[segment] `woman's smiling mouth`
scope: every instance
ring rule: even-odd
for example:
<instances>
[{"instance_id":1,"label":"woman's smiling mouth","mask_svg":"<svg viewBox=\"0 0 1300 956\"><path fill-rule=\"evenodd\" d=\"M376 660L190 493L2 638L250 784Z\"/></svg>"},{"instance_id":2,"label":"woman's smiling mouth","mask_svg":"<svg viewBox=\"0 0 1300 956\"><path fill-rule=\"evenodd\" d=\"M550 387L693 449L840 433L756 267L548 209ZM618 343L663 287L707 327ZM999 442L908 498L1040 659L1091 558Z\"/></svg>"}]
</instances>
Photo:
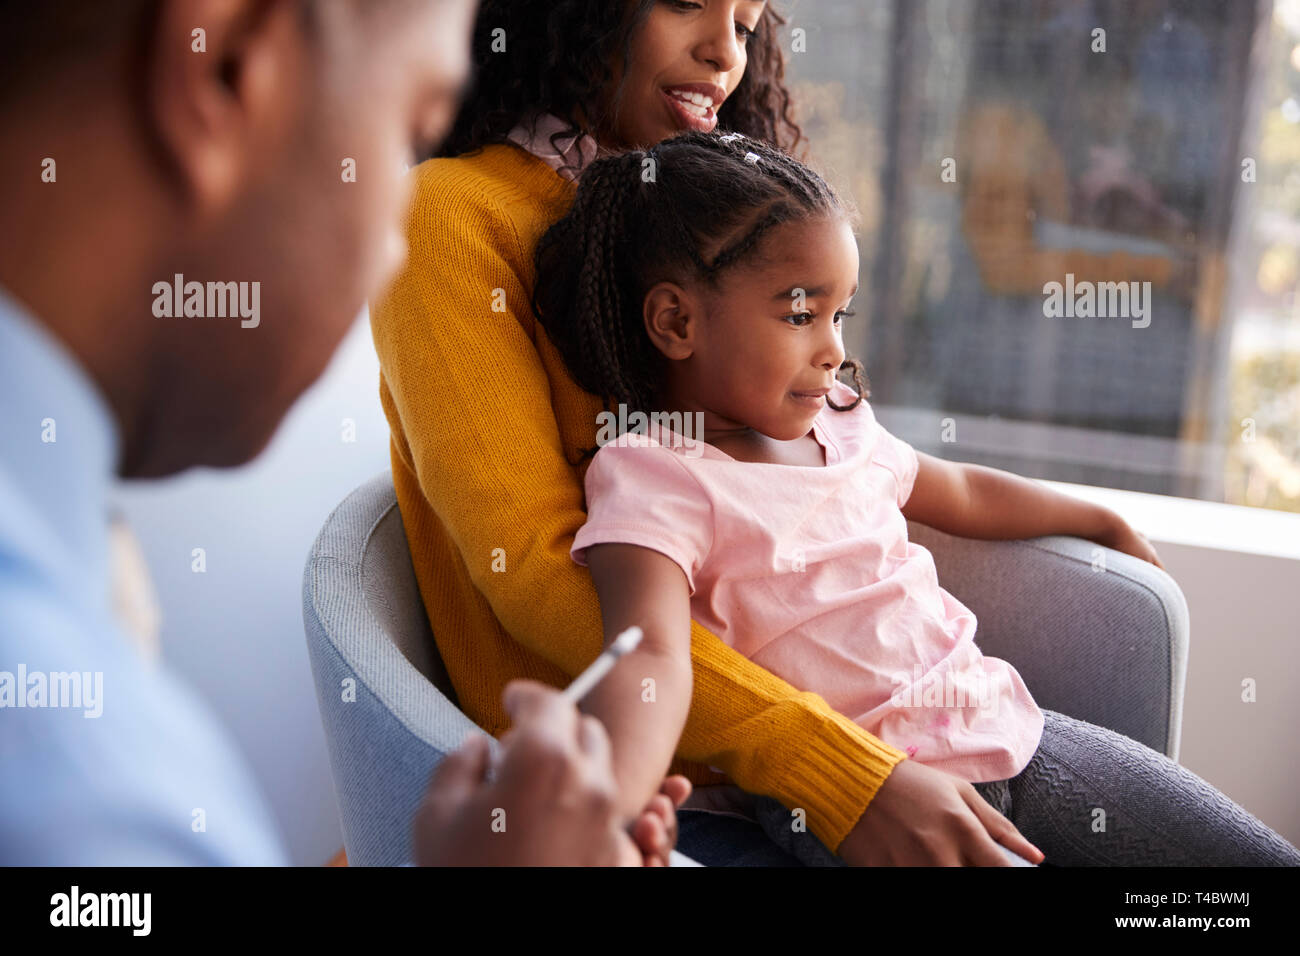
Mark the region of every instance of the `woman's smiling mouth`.
<instances>
[{"instance_id":1,"label":"woman's smiling mouth","mask_svg":"<svg viewBox=\"0 0 1300 956\"><path fill-rule=\"evenodd\" d=\"M717 126L717 111L725 98L725 90L712 84L698 83L692 83L662 88L662 93L677 120L677 125L682 128L710 132Z\"/></svg>"}]
</instances>

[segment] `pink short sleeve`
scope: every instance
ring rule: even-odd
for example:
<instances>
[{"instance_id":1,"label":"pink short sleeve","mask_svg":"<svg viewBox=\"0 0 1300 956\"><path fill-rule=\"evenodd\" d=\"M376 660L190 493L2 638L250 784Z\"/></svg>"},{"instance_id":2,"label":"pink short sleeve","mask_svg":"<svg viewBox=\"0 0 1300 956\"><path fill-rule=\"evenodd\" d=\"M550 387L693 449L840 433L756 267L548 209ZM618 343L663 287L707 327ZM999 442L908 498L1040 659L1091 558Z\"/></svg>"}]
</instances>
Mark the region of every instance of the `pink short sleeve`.
<instances>
[{"instance_id":1,"label":"pink short sleeve","mask_svg":"<svg viewBox=\"0 0 1300 956\"><path fill-rule=\"evenodd\" d=\"M875 419L873 411L873 419L877 433L877 437L872 456L873 460L881 463L894 474L897 482L898 494L897 505L901 509L910 497L919 468L919 460L913 447L890 433Z\"/></svg>"},{"instance_id":2,"label":"pink short sleeve","mask_svg":"<svg viewBox=\"0 0 1300 956\"><path fill-rule=\"evenodd\" d=\"M693 596L696 590L695 578L709 551L713 537L713 509L707 494L675 452L658 445L619 444L610 441L596 453L585 475L588 519L575 537L570 553L574 562L587 567L585 549L599 543L629 543L663 553L683 569Z\"/></svg>"},{"instance_id":3,"label":"pink short sleeve","mask_svg":"<svg viewBox=\"0 0 1300 956\"><path fill-rule=\"evenodd\" d=\"M911 494L919 468L919 460L917 454L911 445L894 436L882 428L882 434L887 437L888 441L894 444L896 456L901 460L901 467L897 473L899 477L899 489L898 506L902 509Z\"/></svg>"}]
</instances>

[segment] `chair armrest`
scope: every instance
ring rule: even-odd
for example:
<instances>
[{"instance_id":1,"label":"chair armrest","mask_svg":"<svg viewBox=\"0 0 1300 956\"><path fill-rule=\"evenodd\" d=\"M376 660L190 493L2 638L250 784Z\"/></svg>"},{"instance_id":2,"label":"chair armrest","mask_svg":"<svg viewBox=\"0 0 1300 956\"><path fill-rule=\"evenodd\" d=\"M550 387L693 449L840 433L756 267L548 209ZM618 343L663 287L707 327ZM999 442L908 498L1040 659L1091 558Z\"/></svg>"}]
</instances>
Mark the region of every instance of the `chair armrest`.
<instances>
[{"instance_id":1,"label":"chair armrest","mask_svg":"<svg viewBox=\"0 0 1300 956\"><path fill-rule=\"evenodd\" d=\"M331 764L347 856L351 865L400 865L412 859L412 822L433 770L444 755L458 748L468 734L483 734L495 755L500 745L470 719L402 653L366 597L362 556L385 517L395 516L396 502L387 473L352 493L328 519L306 562L303 593L305 632ZM410 561L403 542L390 559Z\"/></svg>"},{"instance_id":2,"label":"chair armrest","mask_svg":"<svg viewBox=\"0 0 1300 956\"><path fill-rule=\"evenodd\" d=\"M494 753L500 746L403 659L378 665L381 669L391 665L397 672L375 682L380 694L346 662L342 653L311 617L307 618L309 653L328 748L347 857L351 866L396 866L413 859L412 824L435 766L473 732L487 737ZM353 699L344 700L344 681L351 679ZM369 669L375 677L373 660Z\"/></svg>"},{"instance_id":3,"label":"chair armrest","mask_svg":"<svg viewBox=\"0 0 1300 956\"><path fill-rule=\"evenodd\" d=\"M912 521L908 523L909 539L932 553L941 586L968 607L977 617L976 642L984 654L1009 661L1021 675L1038 705L1121 733L1177 760L1179 748L1189 637L1189 617L1186 599L1170 575L1142 560L1077 537L1057 536L1001 541L960 538Z\"/></svg>"}]
</instances>

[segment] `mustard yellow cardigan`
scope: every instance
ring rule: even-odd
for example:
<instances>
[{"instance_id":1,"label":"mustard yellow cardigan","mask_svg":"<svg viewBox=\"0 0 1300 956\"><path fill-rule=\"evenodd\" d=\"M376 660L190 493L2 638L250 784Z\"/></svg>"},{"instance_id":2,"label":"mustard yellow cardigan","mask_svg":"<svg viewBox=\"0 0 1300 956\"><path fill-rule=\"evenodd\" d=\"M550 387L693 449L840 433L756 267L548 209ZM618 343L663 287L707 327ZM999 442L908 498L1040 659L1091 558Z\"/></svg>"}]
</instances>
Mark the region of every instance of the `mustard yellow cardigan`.
<instances>
[{"instance_id":1,"label":"mustard yellow cardigan","mask_svg":"<svg viewBox=\"0 0 1300 956\"><path fill-rule=\"evenodd\" d=\"M473 155L427 161L414 170L414 196L409 225L410 258L392 287L372 306L371 324L381 367L380 396L390 425L393 479L418 581L437 645L464 713L496 737L509 728L499 697L507 681L520 676L562 687L598 655L604 643L599 602L589 572L568 556L575 534L585 521L583 472L569 464L595 442L601 399L577 387L530 309L535 243L572 201L574 187L539 159L512 145L493 145ZM809 828L829 847L837 850L891 770L907 754L868 734L813 693L801 692L741 655L696 622L692 622L693 700L672 768L700 784L727 782L805 810Z\"/></svg>"}]
</instances>

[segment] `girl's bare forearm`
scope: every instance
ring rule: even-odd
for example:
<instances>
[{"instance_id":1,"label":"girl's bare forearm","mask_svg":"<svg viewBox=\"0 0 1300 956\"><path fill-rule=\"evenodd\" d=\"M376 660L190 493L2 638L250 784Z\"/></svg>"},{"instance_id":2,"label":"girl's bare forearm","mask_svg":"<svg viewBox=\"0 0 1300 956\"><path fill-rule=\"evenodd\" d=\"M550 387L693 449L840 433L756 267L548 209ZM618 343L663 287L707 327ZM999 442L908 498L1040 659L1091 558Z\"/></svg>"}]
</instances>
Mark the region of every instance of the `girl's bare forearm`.
<instances>
[{"instance_id":1,"label":"girl's bare forearm","mask_svg":"<svg viewBox=\"0 0 1300 956\"><path fill-rule=\"evenodd\" d=\"M653 649L639 648L621 658L599 685L584 699L580 709L602 720L611 740L613 769L618 789L618 807L626 820L634 819L659 790L675 752L689 712L693 679L691 658L665 654Z\"/></svg>"},{"instance_id":2,"label":"girl's bare forearm","mask_svg":"<svg viewBox=\"0 0 1300 956\"><path fill-rule=\"evenodd\" d=\"M963 530L952 532L967 537L993 539L1018 539L1053 534L1072 535L1094 540L1106 538L1120 516L1108 508L1061 493L1031 480L1001 470L966 463L969 503L962 522Z\"/></svg>"}]
</instances>

